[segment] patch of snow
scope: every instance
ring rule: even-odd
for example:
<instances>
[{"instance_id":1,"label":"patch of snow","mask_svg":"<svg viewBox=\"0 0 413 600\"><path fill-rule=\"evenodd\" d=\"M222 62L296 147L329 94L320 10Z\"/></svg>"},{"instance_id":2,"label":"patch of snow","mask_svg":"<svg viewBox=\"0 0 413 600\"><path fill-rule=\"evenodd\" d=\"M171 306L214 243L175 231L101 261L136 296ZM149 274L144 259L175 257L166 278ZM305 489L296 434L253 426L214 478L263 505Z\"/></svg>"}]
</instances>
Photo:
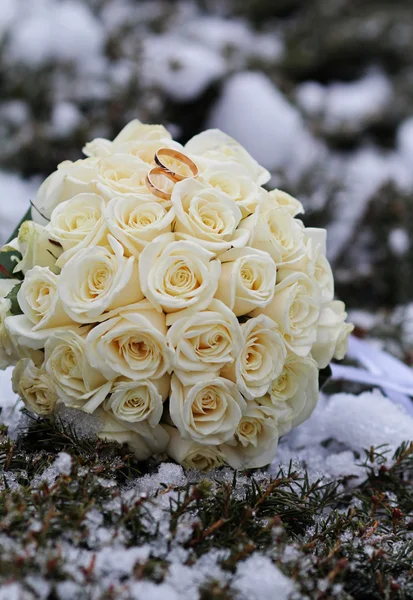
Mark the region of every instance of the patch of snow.
<instances>
[{"instance_id":1,"label":"patch of snow","mask_svg":"<svg viewBox=\"0 0 413 600\"><path fill-rule=\"evenodd\" d=\"M38 186L38 178L26 181L17 175L9 173L0 170L0 188L1 192L0 211L0 245L4 244L30 206L29 202L34 196Z\"/></svg>"},{"instance_id":2,"label":"patch of snow","mask_svg":"<svg viewBox=\"0 0 413 600\"><path fill-rule=\"evenodd\" d=\"M81 68L102 53L104 42L104 30L87 5L76 0L65 0L58 2L51 0L15 0L17 7L13 24L10 30L11 35L6 47L6 53L12 61L21 61L29 65L38 66L50 60L75 61Z\"/></svg>"},{"instance_id":3,"label":"patch of snow","mask_svg":"<svg viewBox=\"0 0 413 600\"><path fill-rule=\"evenodd\" d=\"M331 438L343 444L345 448L356 451L386 443L392 451L405 440L413 440L413 418L406 413L401 407L382 395L379 391L361 393L360 395L344 394L336 394L327 399L321 398L316 410L310 419L296 430L293 442L296 448L316 445L325 440Z\"/></svg>"},{"instance_id":4,"label":"patch of snow","mask_svg":"<svg viewBox=\"0 0 413 600\"><path fill-rule=\"evenodd\" d=\"M11 380L12 368L9 368L4 371L0 371L0 421L8 427L8 435L14 440L18 434L18 429L22 418L21 411L24 405L17 395L12 391Z\"/></svg>"},{"instance_id":5,"label":"patch of snow","mask_svg":"<svg viewBox=\"0 0 413 600\"><path fill-rule=\"evenodd\" d=\"M72 457L68 453L64 452L60 452L55 459L54 466L60 474L68 476L71 474L72 464Z\"/></svg>"},{"instance_id":6,"label":"patch of snow","mask_svg":"<svg viewBox=\"0 0 413 600\"><path fill-rule=\"evenodd\" d=\"M374 71L358 80L350 82L335 82L325 87L315 82L305 82L297 89L297 101L307 114L314 116L323 115L324 126L329 130L336 130L341 128L356 129L372 120L385 110L392 98L392 88L389 80L382 72Z\"/></svg>"},{"instance_id":7,"label":"patch of snow","mask_svg":"<svg viewBox=\"0 0 413 600\"><path fill-rule=\"evenodd\" d=\"M389 233L388 240L390 247L395 254L399 256L403 256L408 250L410 246L410 241L408 232L403 228L395 228Z\"/></svg>"},{"instance_id":8,"label":"patch of snow","mask_svg":"<svg viewBox=\"0 0 413 600\"><path fill-rule=\"evenodd\" d=\"M367 331L371 329L379 322L379 318L377 314L371 313L365 310L349 310L348 313L348 320L356 326Z\"/></svg>"},{"instance_id":9,"label":"patch of snow","mask_svg":"<svg viewBox=\"0 0 413 600\"><path fill-rule=\"evenodd\" d=\"M322 144L316 141L305 125L300 114L269 79L264 74L257 72L242 72L233 76L226 82L222 94L213 108L208 121L208 127L221 129L241 143L263 167L273 171L283 169L292 177L297 177L305 170L309 168L322 153Z\"/></svg>"},{"instance_id":10,"label":"patch of snow","mask_svg":"<svg viewBox=\"0 0 413 600\"><path fill-rule=\"evenodd\" d=\"M397 144L401 155L406 161L410 163L410 167L413 162L413 117L410 117L402 123L399 127L397 134Z\"/></svg>"},{"instance_id":11,"label":"patch of snow","mask_svg":"<svg viewBox=\"0 0 413 600\"><path fill-rule=\"evenodd\" d=\"M225 60L214 51L198 43L189 41L168 33L161 35L149 37L143 40L143 52L142 75L147 85L157 86L173 99L181 101L188 101L197 97L213 82L223 76L226 70Z\"/></svg>"},{"instance_id":12,"label":"patch of snow","mask_svg":"<svg viewBox=\"0 0 413 600\"><path fill-rule=\"evenodd\" d=\"M235 579L234 587L236 591L235 599L240 600L246 598L249 600L281 600L287 600L294 591L294 587L293 582L282 573L279 568L275 566L269 558L255 554L243 562L238 564Z\"/></svg>"},{"instance_id":13,"label":"patch of snow","mask_svg":"<svg viewBox=\"0 0 413 600\"><path fill-rule=\"evenodd\" d=\"M73 103L67 102L58 102L53 108L51 122L55 135L60 137L64 137L72 133L79 125L82 120L82 116L79 110Z\"/></svg>"}]
</instances>

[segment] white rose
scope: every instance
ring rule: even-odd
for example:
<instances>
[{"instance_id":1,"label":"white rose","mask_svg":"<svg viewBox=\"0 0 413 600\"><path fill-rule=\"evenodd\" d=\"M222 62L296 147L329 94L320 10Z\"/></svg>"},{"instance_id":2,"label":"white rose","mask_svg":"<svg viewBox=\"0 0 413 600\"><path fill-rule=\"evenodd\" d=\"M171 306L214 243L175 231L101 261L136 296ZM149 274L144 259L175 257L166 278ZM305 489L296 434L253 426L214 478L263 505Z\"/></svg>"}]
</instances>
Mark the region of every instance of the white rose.
<instances>
[{"instance_id":1,"label":"white rose","mask_svg":"<svg viewBox=\"0 0 413 600\"><path fill-rule=\"evenodd\" d=\"M169 435L169 441L166 452L172 459L181 464L184 468L193 469L199 472L206 472L225 465L225 457L218 446L199 444L191 440L183 440L178 430L174 427L164 426Z\"/></svg>"},{"instance_id":2,"label":"white rose","mask_svg":"<svg viewBox=\"0 0 413 600\"><path fill-rule=\"evenodd\" d=\"M288 275L276 285L274 297L270 304L265 307L254 310L251 315L265 314L275 321L278 325L288 348L300 356L307 356L316 338L317 332L317 325L321 306L319 289L315 280L302 273L295 272Z\"/></svg>"},{"instance_id":3,"label":"white rose","mask_svg":"<svg viewBox=\"0 0 413 600\"><path fill-rule=\"evenodd\" d=\"M315 280L319 288L322 303L328 302L332 300L334 296L334 279L332 270L329 262L326 257L326 230L317 228L304 228L305 254L285 265L281 265L279 271L280 279L285 277L286 275L295 271L303 272Z\"/></svg>"},{"instance_id":4,"label":"white rose","mask_svg":"<svg viewBox=\"0 0 413 600\"><path fill-rule=\"evenodd\" d=\"M249 242L249 246L267 252L273 259L277 265L295 260L299 257L305 254L304 234L303 232L304 228L300 220L294 219L288 211L284 208L274 208L270 210L266 210L261 206L258 218L258 223L255 214L248 217L241 222L240 229L245 229L250 232L251 236Z\"/></svg>"},{"instance_id":5,"label":"white rose","mask_svg":"<svg viewBox=\"0 0 413 600\"><path fill-rule=\"evenodd\" d=\"M64 310L58 291L59 277L50 271L47 267L34 266L27 274L23 282L17 295L17 299L20 307L25 316L34 324L33 331L62 327L73 324L72 320Z\"/></svg>"},{"instance_id":6,"label":"white rose","mask_svg":"<svg viewBox=\"0 0 413 600\"><path fill-rule=\"evenodd\" d=\"M166 330L165 315L156 311L144 300L140 305L136 305L133 310L120 311L118 316L112 318L94 327L87 336L87 355L91 364L105 375L109 379L122 375L135 381L158 379L164 375L171 367L172 352L166 345Z\"/></svg>"},{"instance_id":7,"label":"white rose","mask_svg":"<svg viewBox=\"0 0 413 600\"><path fill-rule=\"evenodd\" d=\"M232 249L220 256L221 266L221 273L215 297L222 301L233 311L237 317L248 313L255 308L265 306L270 303L274 295L276 280L276 265L268 253L247 247L238 249Z\"/></svg>"},{"instance_id":8,"label":"white rose","mask_svg":"<svg viewBox=\"0 0 413 600\"><path fill-rule=\"evenodd\" d=\"M272 408L276 418L280 435L287 433L290 429L299 425L310 417L318 401L319 391L318 377L319 372L317 363L311 357L298 357L291 352L287 357L282 373L272 382L268 394L262 398L258 399L259 403L268 408Z\"/></svg>"},{"instance_id":9,"label":"white rose","mask_svg":"<svg viewBox=\"0 0 413 600\"><path fill-rule=\"evenodd\" d=\"M180 318L168 329L167 341L174 354L172 365L175 373L184 385L190 385L206 379L214 379L219 375L219 371L228 363L232 363L241 351L243 346L243 338L240 326L233 312L222 303L217 300L213 300L207 310L188 314L184 311L178 314Z\"/></svg>"},{"instance_id":10,"label":"white rose","mask_svg":"<svg viewBox=\"0 0 413 600\"><path fill-rule=\"evenodd\" d=\"M97 175L97 167L98 161L94 158L83 159L75 162L65 161L58 165L58 169L47 178L40 187L33 203L32 212L32 217L35 222L43 225L47 224L55 207L80 193L96 191L95 182Z\"/></svg>"},{"instance_id":11,"label":"white rose","mask_svg":"<svg viewBox=\"0 0 413 600\"><path fill-rule=\"evenodd\" d=\"M155 196L149 194L149 190L146 184L146 177L150 167L149 165L139 158L131 155L121 154L114 154L110 156L101 159L98 164L96 185L98 190L107 200L127 194L147 195L156 200Z\"/></svg>"},{"instance_id":12,"label":"white rose","mask_svg":"<svg viewBox=\"0 0 413 600\"><path fill-rule=\"evenodd\" d=\"M147 245L140 255L139 267L141 288L146 297L158 311L163 311L167 313L174 312L187 308L194 310L201 310L207 308L216 292L221 266L219 261L215 259L214 254L199 246L196 242L186 241L175 241L175 234L164 234Z\"/></svg>"},{"instance_id":13,"label":"white rose","mask_svg":"<svg viewBox=\"0 0 413 600\"><path fill-rule=\"evenodd\" d=\"M15 316L8 316L4 323L10 336L18 346L27 349L39 350L43 348L48 338L57 330L78 330L78 324L73 322L71 318L64 309L58 291L59 277L46 268L42 267L34 267L27 275L17 295L18 302L23 314Z\"/></svg>"},{"instance_id":14,"label":"white rose","mask_svg":"<svg viewBox=\"0 0 413 600\"><path fill-rule=\"evenodd\" d=\"M60 269L55 265L62 252L62 248L59 243L54 242L46 228L32 221L26 221L20 226L18 237L19 250L22 255L22 259L14 269L14 273L21 272L26 275L28 271L35 266L48 267L54 272L58 273Z\"/></svg>"},{"instance_id":15,"label":"white rose","mask_svg":"<svg viewBox=\"0 0 413 600\"><path fill-rule=\"evenodd\" d=\"M118 241L122 243L126 251L130 255L138 255L145 247L150 242L160 235L172 231L172 226L175 215L172 208L168 211L159 203L149 196L127 195L121 197L113 198L109 203L105 211L105 219L107 226L111 233Z\"/></svg>"},{"instance_id":16,"label":"white rose","mask_svg":"<svg viewBox=\"0 0 413 600\"><path fill-rule=\"evenodd\" d=\"M93 323L104 313L120 307L136 303L144 297L139 285L138 264L136 257L126 258L121 244L111 236L108 237L113 253L109 249L102 247L85 248L76 253L64 266L61 273L59 283L59 290L64 309L73 320L79 323Z\"/></svg>"},{"instance_id":17,"label":"white rose","mask_svg":"<svg viewBox=\"0 0 413 600\"><path fill-rule=\"evenodd\" d=\"M63 266L75 252L86 247L101 245L107 245L107 236L108 232L103 215L106 203L101 196L91 193L83 193L77 195L71 199L61 203L56 207L51 216L51 220L46 230L51 238L60 244L64 252L57 262L58 266Z\"/></svg>"},{"instance_id":18,"label":"white rose","mask_svg":"<svg viewBox=\"0 0 413 600\"><path fill-rule=\"evenodd\" d=\"M161 140L170 140L172 135L161 125L149 125L141 123L139 120L135 119L125 126L112 142L103 138L97 138L86 144L82 152L87 156L103 157L112 154L118 150L118 148L130 143Z\"/></svg>"},{"instance_id":19,"label":"white rose","mask_svg":"<svg viewBox=\"0 0 413 600\"><path fill-rule=\"evenodd\" d=\"M276 207L280 207L286 210L294 217L298 214L305 212L302 203L292 196L287 193L279 189L275 189L269 192L264 192L262 198L262 205L264 210L270 210Z\"/></svg>"},{"instance_id":20,"label":"white rose","mask_svg":"<svg viewBox=\"0 0 413 600\"><path fill-rule=\"evenodd\" d=\"M58 398L53 382L47 373L42 369L37 368L31 360L27 359L23 359L18 362L13 372L12 379L13 391L21 397L27 409L40 415L53 414Z\"/></svg>"},{"instance_id":21,"label":"white rose","mask_svg":"<svg viewBox=\"0 0 413 600\"><path fill-rule=\"evenodd\" d=\"M6 319L11 315L11 301L5 297L13 290L13 288L21 283L18 279L0 279L0 370L4 370L18 361L19 357L18 349L10 336L5 324Z\"/></svg>"},{"instance_id":22,"label":"white rose","mask_svg":"<svg viewBox=\"0 0 413 600\"><path fill-rule=\"evenodd\" d=\"M169 437L165 429L160 425L152 427L145 423L129 423L120 420L110 413L105 411L99 412L99 418L104 422L98 434L98 437L109 442L116 442L120 444L127 444L134 452L138 460L146 460L155 454L163 453L166 449L168 443Z\"/></svg>"},{"instance_id":23,"label":"white rose","mask_svg":"<svg viewBox=\"0 0 413 600\"><path fill-rule=\"evenodd\" d=\"M189 178L177 183L173 188L171 201L175 211L176 219L174 229L177 239L193 240L203 247L215 253L220 253L232 247L242 247L246 245L251 233L245 229L237 229L242 217L242 214L235 201L226 194L193 178Z\"/></svg>"},{"instance_id":24,"label":"white rose","mask_svg":"<svg viewBox=\"0 0 413 600\"><path fill-rule=\"evenodd\" d=\"M191 439L201 444L207 445L211 444L218 445L232 438L246 408L246 403L234 384L230 381L221 377L208 381L201 382L191 387L184 387L174 374L171 380L170 415L174 424L178 429L183 439Z\"/></svg>"},{"instance_id":25,"label":"white rose","mask_svg":"<svg viewBox=\"0 0 413 600\"><path fill-rule=\"evenodd\" d=\"M245 167L254 181L263 186L270 178L270 173L258 164L246 150L246 149L235 140L223 132L217 129L210 129L195 136L187 142L185 149L191 154L203 157L206 163L213 161L218 162L225 162L229 161L238 163Z\"/></svg>"},{"instance_id":26,"label":"white rose","mask_svg":"<svg viewBox=\"0 0 413 600\"><path fill-rule=\"evenodd\" d=\"M221 373L236 383L237 387L242 394L249 400L262 396L267 392L271 383L282 371L286 356L285 343L276 323L262 314L257 317L248 319L241 327L244 338L244 347L235 362L229 367L224 367Z\"/></svg>"},{"instance_id":27,"label":"white rose","mask_svg":"<svg viewBox=\"0 0 413 600\"><path fill-rule=\"evenodd\" d=\"M116 154L124 154L136 157L143 161L149 165L154 166L155 164L155 153L162 148L170 148L182 153L184 149L182 145L170 139L164 139L148 140L137 140L125 142L115 145L114 147ZM171 166L174 172L178 171L179 172L186 176L192 176L191 171L187 165L172 159L172 156L167 162L167 167ZM167 157L163 157L163 163L166 158Z\"/></svg>"},{"instance_id":28,"label":"white rose","mask_svg":"<svg viewBox=\"0 0 413 600\"><path fill-rule=\"evenodd\" d=\"M274 411L264 406L260 406L257 402L248 402L246 411L241 420L237 428L233 439L219 447L224 455L227 462L234 469L240 469L261 468L271 463L275 456L278 444L279 435L277 427L277 422L274 416Z\"/></svg>"},{"instance_id":29,"label":"white rose","mask_svg":"<svg viewBox=\"0 0 413 600\"><path fill-rule=\"evenodd\" d=\"M163 413L163 403L169 395L170 385L170 376L165 374L162 378L151 381L140 381L118 380L113 386L111 395L106 401L104 405L104 409L114 414L118 420L134 423L146 421L152 427L158 425Z\"/></svg>"},{"instance_id":30,"label":"white rose","mask_svg":"<svg viewBox=\"0 0 413 600\"><path fill-rule=\"evenodd\" d=\"M97 370L92 367L87 359L85 339L75 332L71 331L57 331L47 339L45 346L45 369L54 382L59 396L66 406L80 408L89 413L93 412L106 398L111 390L113 382L108 380Z\"/></svg>"},{"instance_id":31,"label":"white rose","mask_svg":"<svg viewBox=\"0 0 413 600\"><path fill-rule=\"evenodd\" d=\"M340 301L332 301L322 308L316 334L316 340L311 350L311 354L317 362L320 369L327 367L333 357L339 360L344 358L348 348L348 337L355 327L350 323L346 323L347 314L345 310L345 304Z\"/></svg>"},{"instance_id":32,"label":"white rose","mask_svg":"<svg viewBox=\"0 0 413 600\"><path fill-rule=\"evenodd\" d=\"M247 170L239 164L231 162L211 164L202 172L200 177L208 184L228 195L234 200L241 211L244 218L254 213L260 204L263 191L255 181L250 176Z\"/></svg>"}]
</instances>

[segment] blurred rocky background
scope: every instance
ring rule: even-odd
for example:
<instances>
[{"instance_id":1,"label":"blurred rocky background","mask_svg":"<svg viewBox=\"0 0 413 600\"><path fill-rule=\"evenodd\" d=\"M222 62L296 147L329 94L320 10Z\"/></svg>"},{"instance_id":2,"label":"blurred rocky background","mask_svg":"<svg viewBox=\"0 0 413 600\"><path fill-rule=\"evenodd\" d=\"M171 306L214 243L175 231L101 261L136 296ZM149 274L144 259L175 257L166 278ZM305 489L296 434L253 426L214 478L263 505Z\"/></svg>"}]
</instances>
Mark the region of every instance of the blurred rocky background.
<instances>
[{"instance_id":1,"label":"blurred rocky background","mask_svg":"<svg viewBox=\"0 0 413 600\"><path fill-rule=\"evenodd\" d=\"M234 0L151 1L124 0L0 0L0 241L4 241L27 207L40 181L63 160L79 158L83 143L97 136L112 137L132 118L165 124L183 142L206 127L219 127L240 141L274 175L271 183L299 197L306 207L305 223L329 228L329 257L335 269L337 295L347 303L360 332L380 332L381 337L397 335L405 357L413 356L413 328L409 327L413 284L413 17L410 0Z\"/></svg>"}]
</instances>

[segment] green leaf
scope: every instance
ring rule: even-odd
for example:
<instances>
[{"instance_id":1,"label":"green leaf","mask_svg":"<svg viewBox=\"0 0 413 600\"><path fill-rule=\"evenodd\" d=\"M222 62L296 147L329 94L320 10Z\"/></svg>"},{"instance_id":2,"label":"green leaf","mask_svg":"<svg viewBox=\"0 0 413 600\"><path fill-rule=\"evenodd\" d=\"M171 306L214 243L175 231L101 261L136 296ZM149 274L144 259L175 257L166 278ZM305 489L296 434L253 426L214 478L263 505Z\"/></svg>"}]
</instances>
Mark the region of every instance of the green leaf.
<instances>
[{"instance_id":1,"label":"green leaf","mask_svg":"<svg viewBox=\"0 0 413 600\"><path fill-rule=\"evenodd\" d=\"M23 279L24 275L21 273L13 273L15 267L22 259L21 253L7 245L0 249L0 279Z\"/></svg>"},{"instance_id":2,"label":"green leaf","mask_svg":"<svg viewBox=\"0 0 413 600\"><path fill-rule=\"evenodd\" d=\"M10 311L12 315L19 315L23 314L23 312L20 307L17 297L17 295L21 287L23 282L20 283L15 285L6 297L8 299L11 301L11 306Z\"/></svg>"},{"instance_id":3,"label":"green leaf","mask_svg":"<svg viewBox=\"0 0 413 600\"><path fill-rule=\"evenodd\" d=\"M19 229L23 222L28 220L32 220L32 218L31 207L30 207L17 226L8 240L7 244L8 243L10 242L18 236Z\"/></svg>"},{"instance_id":4,"label":"green leaf","mask_svg":"<svg viewBox=\"0 0 413 600\"><path fill-rule=\"evenodd\" d=\"M319 373L319 386L320 392L326 384L327 384L330 379L332 375L332 371L330 365L329 365L325 368L320 370Z\"/></svg>"}]
</instances>

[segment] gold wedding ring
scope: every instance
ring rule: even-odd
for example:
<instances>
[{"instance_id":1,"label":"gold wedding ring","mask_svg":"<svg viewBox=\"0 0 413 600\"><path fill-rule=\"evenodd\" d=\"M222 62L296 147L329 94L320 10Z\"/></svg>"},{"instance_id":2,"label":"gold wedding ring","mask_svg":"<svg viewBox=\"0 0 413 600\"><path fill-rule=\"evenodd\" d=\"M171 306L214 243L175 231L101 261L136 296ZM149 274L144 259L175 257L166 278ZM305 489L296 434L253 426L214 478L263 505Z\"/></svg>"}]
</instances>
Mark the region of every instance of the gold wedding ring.
<instances>
[{"instance_id":1,"label":"gold wedding ring","mask_svg":"<svg viewBox=\"0 0 413 600\"><path fill-rule=\"evenodd\" d=\"M155 153L155 157L154 159L159 168L163 170L171 176L172 176L175 182L181 181L187 178L188 176L173 170L163 161L164 157L168 157L173 159L185 165L189 168L192 177L196 177L199 173L199 170L196 164L188 157L184 154L174 149L165 147L166 148L161 148Z\"/></svg>"},{"instance_id":2,"label":"gold wedding ring","mask_svg":"<svg viewBox=\"0 0 413 600\"><path fill-rule=\"evenodd\" d=\"M166 200L170 200L172 193L160 188L155 184L153 180L153 176L160 175L168 179L174 183L176 183L175 179L170 172L165 169L161 167L154 167L147 173L146 180L146 184L150 192L156 196L162 199Z\"/></svg>"}]
</instances>

